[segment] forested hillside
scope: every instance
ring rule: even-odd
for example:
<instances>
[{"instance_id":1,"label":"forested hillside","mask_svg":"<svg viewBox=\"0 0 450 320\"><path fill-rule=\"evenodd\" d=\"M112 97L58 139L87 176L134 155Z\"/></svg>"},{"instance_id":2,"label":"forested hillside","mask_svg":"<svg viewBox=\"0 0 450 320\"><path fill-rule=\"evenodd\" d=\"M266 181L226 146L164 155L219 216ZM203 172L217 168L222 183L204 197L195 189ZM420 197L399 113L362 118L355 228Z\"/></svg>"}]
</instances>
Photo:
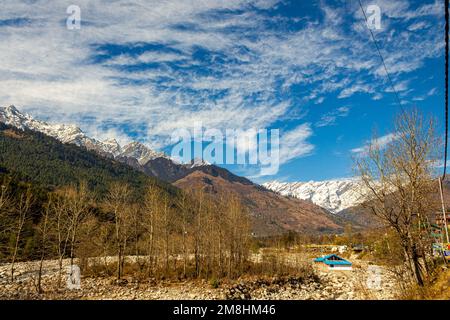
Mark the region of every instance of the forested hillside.
<instances>
[{"instance_id":1,"label":"forested hillside","mask_svg":"<svg viewBox=\"0 0 450 320\"><path fill-rule=\"evenodd\" d=\"M71 144L64 144L53 138L38 132L27 130L22 130L0 123L0 201L0 261L10 257L14 252L18 259L36 259L38 252L36 248L39 231L38 227L45 212L45 207L48 202L50 194L64 188L71 187L77 188L81 183L86 183L90 196L89 206L94 218L102 220L111 220L112 218L101 204L113 184L128 185L130 191L129 198L141 203L146 190L150 184L159 190L173 205L179 195L179 190L169 184L148 176L121 163L101 156L95 153ZM20 214L26 214L25 218L21 221ZM19 234L15 231L20 229Z\"/></svg>"},{"instance_id":2,"label":"forested hillside","mask_svg":"<svg viewBox=\"0 0 450 320\"><path fill-rule=\"evenodd\" d=\"M76 146L72 144L63 144L57 140L39 132L27 130L23 131L13 127L0 123L0 172L9 173L22 181L31 182L47 188L53 188L77 183L81 181L86 181L89 188L94 190L101 195L105 193L109 184L113 182L121 182L126 183L137 190L142 190L147 181L154 181L174 194L176 189L168 184L146 175L122 163L102 157L94 152Z\"/></svg>"}]
</instances>

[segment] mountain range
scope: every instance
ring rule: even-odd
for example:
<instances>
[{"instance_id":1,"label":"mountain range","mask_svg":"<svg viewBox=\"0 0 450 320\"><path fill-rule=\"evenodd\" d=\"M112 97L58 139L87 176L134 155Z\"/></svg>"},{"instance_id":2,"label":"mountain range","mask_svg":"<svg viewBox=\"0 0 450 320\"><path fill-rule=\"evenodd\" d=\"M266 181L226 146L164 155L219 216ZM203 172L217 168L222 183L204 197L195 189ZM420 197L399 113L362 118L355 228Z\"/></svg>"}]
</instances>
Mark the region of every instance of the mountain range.
<instances>
[{"instance_id":1,"label":"mountain range","mask_svg":"<svg viewBox=\"0 0 450 320\"><path fill-rule=\"evenodd\" d=\"M163 153L153 150L139 142L132 142L122 146L113 138L102 141L97 140L88 136L79 128L74 125L52 124L34 119L31 115L21 113L15 106L0 108L0 121L21 129L26 128L44 133L64 143L74 144L96 152L102 155L116 159L148 174L169 182L173 182L184 177L193 171L197 171L196 167L200 167L208 173L226 175L225 170L215 166L211 166L201 160L194 160L191 164L181 165ZM273 181L262 184L264 187L285 196L293 197L303 200L307 200L335 214L358 204L361 198L357 181L353 179L301 182L283 182ZM240 176L237 180L245 181ZM247 179L246 183L250 183Z\"/></svg>"},{"instance_id":2,"label":"mountain range","mask_svg":"<svg viewBox=\"0 0 450 320\"><path fill-rule=\"evenodd\" d=\"M359 205L363 198L362 189L360 183L355 179L342 179L338 180L319 181L299 182L283 182L273 181L262 184L266 188L282 195L310 201L326 209L331 212L336 214L346 209Z\"/></svg>"},{"instance_id":3,"label":"mountain range","mask_svg":"<svg viewBox=\"0 0 450 320\"><path fill-rule=\"evenodd\" d=\"M210 165L207 162L197 159L188 164L180 164L162 152L156 151L148 147L140 142L134 141L122 146L113 138L102 141L100 141L87 135L78 127L74 125L60 124L52 124L47 122L34 119L31 115L22 113L14 106L11 106L0 108L0 122L13 126L19 129L27 129L43 133L58 140L63 143L73 144L95 152L105 157L111 158L127 164L149 175L157 177L169 182L173 182L178 178L187 174L194 168L199 168Z\"/></svg>"},{"instance_id":4,"label":"mountain range","mask_svg":"<svg viewBox=\"0 0 450 320\"><path fill-rule=\"evenodd\" d=\"M164 153L155 151L138 142L132 142L122 147L114 138L103 141L99 141L86 135L80 128L74 125L58 124L50 124L46 122L37 120L30 115L21 113L16 107L11 105L10 107L0 108L0 122L8 124L20 129L28 129L41 132L58 140L64 143L68 143L83 147L89 150L93 150L105 156L116 158L135 158L140 164L144 164L151 160L160 157L167 157Z\"/></svg>"},{"instance_id":5,"label":"mountain range","mask_svg":"<svg viewBox=\"0 0 450 320\"><path fill-rule=\"evenodd\" d=\"M237 176L226 169L197 159L188 164L180 164L161 152L155 151L139 142L133 142L122 146L114 139L100 141L88 136L79 128L73 125L53 124L37 120L31 116L23 113L13 106L0 108L0 122L22 130L30 130L39 132L54 138L64 144L69 144L92 151L105 159L110 159L124 164L148 176L156 178L182 189L188 190L202 188L212 195L219 198L231 193L237 195L248 210L253 220L255 234L261 235L279 234L288 230L298 232L341 232L348 221L335 214L344 209L351 207L357 203L358 195L356 188L356 181L349 180L300 183L287 183L271 182L261 186L256 184L244 177ZM351 214L348 219L352 218Z\"/></svg>"}]
</instances>

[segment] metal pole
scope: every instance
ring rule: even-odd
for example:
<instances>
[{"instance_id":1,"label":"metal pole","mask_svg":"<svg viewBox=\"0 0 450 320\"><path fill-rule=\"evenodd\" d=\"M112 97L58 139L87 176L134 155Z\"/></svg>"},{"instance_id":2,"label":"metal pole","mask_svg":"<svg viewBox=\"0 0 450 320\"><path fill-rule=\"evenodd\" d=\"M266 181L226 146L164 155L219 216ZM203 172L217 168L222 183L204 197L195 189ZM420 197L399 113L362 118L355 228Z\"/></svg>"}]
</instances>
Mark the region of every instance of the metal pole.
<instances>
[{"instance_id":1,"label":"metal pole","mask_svg":"<svg viewBox=\"0 0 450 320\"><path fill-rule=\"evenodd\" d=\"M446 235L447 243L449 243L449 236L448 232L446 212L445 207L443 195L442 179L443 178L439 177L439 187L441 200L443 217L444 221L444 226Z\"/></svg>"}]
</instances>

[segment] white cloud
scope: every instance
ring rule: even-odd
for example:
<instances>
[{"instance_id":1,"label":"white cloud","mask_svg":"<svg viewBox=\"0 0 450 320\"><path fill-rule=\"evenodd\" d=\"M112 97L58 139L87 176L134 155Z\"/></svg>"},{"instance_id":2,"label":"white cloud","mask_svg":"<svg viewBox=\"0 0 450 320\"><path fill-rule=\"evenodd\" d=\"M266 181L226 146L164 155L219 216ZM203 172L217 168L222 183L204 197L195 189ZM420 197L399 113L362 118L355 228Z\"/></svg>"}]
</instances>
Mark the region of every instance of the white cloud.
<instances>
[{"instance_id":1,"label":"white cloud","mask_svg":"<svg viewBox=\"0 0 450 320\"><path fill-rule=\"evenodd\" d=\"M311 154L314 149L314 145L307 141L313 134L310 124L306 123L298 126L282 135L281 134L280 141L280 164L286 163L293 159L306 156Z\"/></svg>"},{"instance_id":2,"label":"white cloud","mask_svg":"<svg viewBox=\"0 0 450 320\"><path fill-rule=\"evenodd\" d=\"M394 133L390 133L385 135L367 142L362 146L357 148L352 149L351 152L358 155L363 156L367 155L369 151L370 146L372 146L381 149L385 148L388 144L398 139L399 138L398 134Z\"/></svg>"},{"instance_id":3,"label":"white cloud","mask_svg":"<svg viewBox=\"0 0 450 320\"><path fill-rule=\"evenodd\" d=\"M314 125L317 127L322 127L332 125L336 123L337 118L341 117L345 117L349 115L350 108L343 106L345 107L340 107L333 111L327 113L322 116L320 120Z\"/></svg>"},{"instance_id":4,"label":"white cloud","mask_svg":"<svg viewBox=\"0 0 450 320\"><path fill-rule=\"evenodd\" d=\"M422 21L419 22L411 24L408 28L409 31L413 31L420 30L426 28L430 27L429 26L428 24Z\"/></svg>"},{"instance_id":5,"label":"white cloud","mask_svg":"<svg viewBox=\"0 0 450 320\"><path fill-rule=\"evenodd\" d=\"M416 101L422 101L431 96L435 95L437 92L438 91L436 87L431 89L428 92L422 95L417 96L413 97L413 100Z\"/></svg>"},{"instance_id":6,"label":"white cloud","mask_svg":"<svg viewBox=\"0 0 450 320\"><path fill-rule=\"evenodd\" d=\"M47 0L25 1L3 0L0 20L29 16L31 22L22 27L0 26L0 105L15 104L38 117L59 121L75 123L101 139L114 132L126 141L126 135L120 126L126 126L137 133L140 139L156 147L166 147L172 130L182 127L188 127L197 120L207 127L247 129L268 127L295 112L303 113L302 104L290 99L290 86L297 84L311 88L302 101L306 103L310 98L320 104L327 93L334 93L341 98L350 97L356 93L367 93L375 97L386 88L384 71L380 69L380 61L368 37L367 30L359 30L356 26L349 32L345 27L346 9L332 8L321 2L325 17L323 23L306 17L302 29L288 30L267 27L268 22L273 23L284 17L268 17L254 8L269 9L279 4L277 0L177 0L98 1L78 0L82 19L81 30L70 31L65 28L66 8L72 1L51 2ZM389 25L384 25L384 32L376 35L386 37L386 62L393 75L398 76L420 68L423 60L440 54L440 33L432 28L426 29L426 34L412 36L388 29ZM92 56L99 53L95 48L101 44L131 45L151 43L169 46L174 52L146 51L133 57L125 52L101 63L92 63ZM423 5L413 10L403 1L398 2L379 1L383 14L394 19L405 19L409 26L421 17L441 14L435 11L436 5ZM285 149L284 154L287 161L310 153L314 147L305 141L312 133L310 126L303 124L285 135L285 144L295 147L291 152ZM202 48L210 52L213 57L202 67L211 70L205 74L194 72L191 67L203 63L194 57L195 48ZM162 67L128 72L125 67L139 63L149 64L158 62ZM214 10L235 13L211 16ZM159 86L156 81L164 77L164 86ZM180 68L170 68L171 63L180 63ZM334 122L332 114L327 121ZM181 28L184 24L192 27Z\"/></svg>"},{"instance_id":7,"label":"white cloud","mask_svg":"<svg viewBox=\"0 0 450 320\"><path fill-rule=\"evenodd\" d=\"M374 88L367 84L355 84L354 86L348 87L341 91L338 97L339 98L347 98L351 96L356 93L374 93Z\"/></svg>"}]
</instances>

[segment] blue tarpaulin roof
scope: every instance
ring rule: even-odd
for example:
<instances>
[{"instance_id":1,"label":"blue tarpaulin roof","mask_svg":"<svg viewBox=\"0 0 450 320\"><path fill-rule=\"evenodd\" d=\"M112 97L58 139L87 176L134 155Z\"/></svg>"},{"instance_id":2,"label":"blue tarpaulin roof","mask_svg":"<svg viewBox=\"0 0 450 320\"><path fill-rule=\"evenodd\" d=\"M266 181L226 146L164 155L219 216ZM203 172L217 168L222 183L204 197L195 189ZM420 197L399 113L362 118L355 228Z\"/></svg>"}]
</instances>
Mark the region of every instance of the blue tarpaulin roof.
<instances>
[{"instance_id":1,"label":"blue tarpaulin roof","mask_svg":"<svg viewBox=\"0 0 450 320\"><path fill-rule=\"evenodd\" d=\"M340 257L335 254L330 254L325 256L317 258L313 261L318 262L322 262L328 265L352 265L352 263ZM331 258L335 258L336 260L331 259Z\"/></svg>"}]
</instances>

